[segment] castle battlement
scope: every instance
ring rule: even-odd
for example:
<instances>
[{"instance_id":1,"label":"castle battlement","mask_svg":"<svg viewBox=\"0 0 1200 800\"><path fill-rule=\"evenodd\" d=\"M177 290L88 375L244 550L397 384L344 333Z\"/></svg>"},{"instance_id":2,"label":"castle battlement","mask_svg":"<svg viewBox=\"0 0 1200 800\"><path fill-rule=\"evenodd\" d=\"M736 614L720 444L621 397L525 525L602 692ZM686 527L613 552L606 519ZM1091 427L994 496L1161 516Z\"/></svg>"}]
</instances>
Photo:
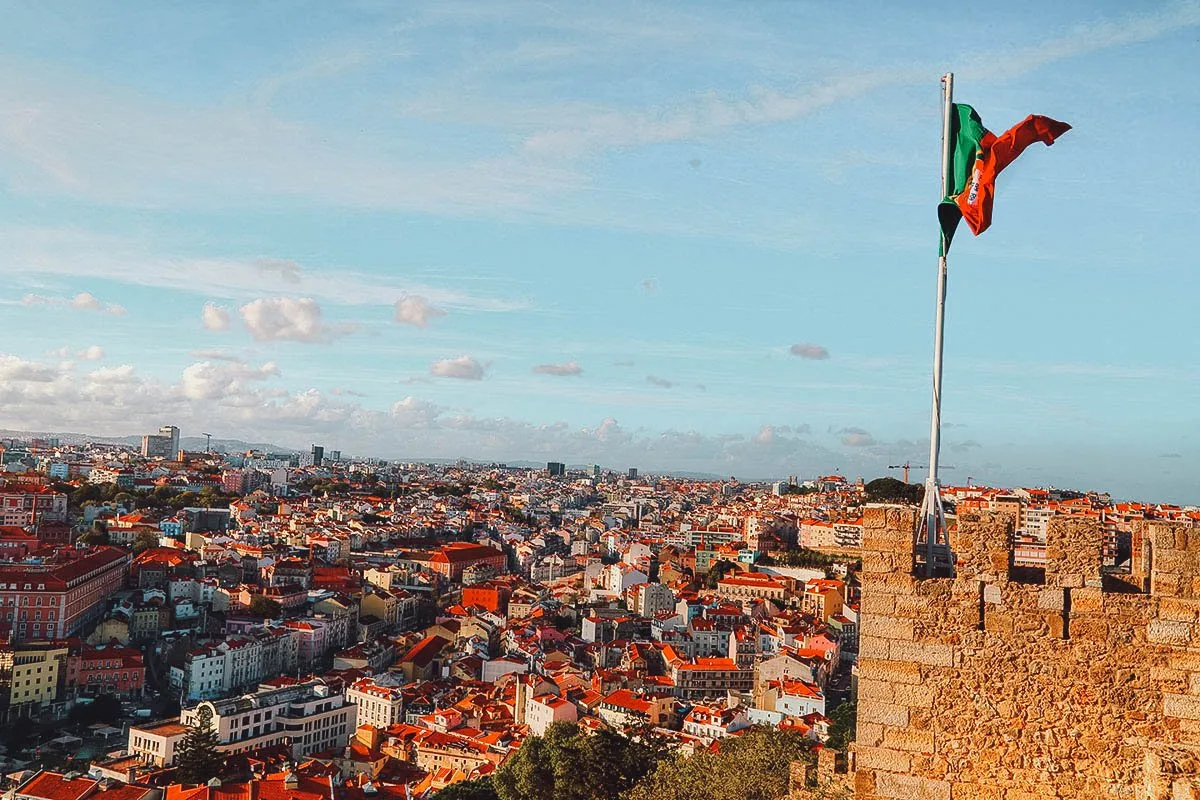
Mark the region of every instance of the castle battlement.
<instances>
[{"instance_id":1,"label":"castle battlement","mask_svg":"<svg viewBox=\"0 0 1200 800\"><path fill-rule=\"evenodd\" d=\"M1023 798L1148 798L1200 797L1192 783L1200 750L1200 529L1147 521L1134 529L1130 571L1119 574L1103 570L1104 533L1098 521L1057 518L1048 523L1044 570L1013 565L1013 517L1002 514L962 514L952 524L950 540L956 563L954 578L921 578L913 573L914 509L871 506L864 515L857 742L852 757L857 799L965 800Z\"/></svg>"}]
</instances>

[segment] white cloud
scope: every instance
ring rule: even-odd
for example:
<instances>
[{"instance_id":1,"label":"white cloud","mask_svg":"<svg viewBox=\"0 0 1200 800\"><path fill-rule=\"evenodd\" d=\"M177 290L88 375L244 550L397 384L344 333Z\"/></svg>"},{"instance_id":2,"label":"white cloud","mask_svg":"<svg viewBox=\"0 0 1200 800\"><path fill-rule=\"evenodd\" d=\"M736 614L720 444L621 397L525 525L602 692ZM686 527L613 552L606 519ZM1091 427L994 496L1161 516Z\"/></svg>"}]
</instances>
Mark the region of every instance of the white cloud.
<instances>
[{"instance_id":1,"label":"white cloud","mask_svg":"<svg viewBox=\"0 0 1200 800\"><path fill-rule=\"evenodd\" d=\"M200 348L189 351L189 355L195 358L205 361L224 361L228 362L241 363L245 361L243 357L235 353L225 350L217 348Z\"/></svg>"},{"instance_id":2,"label":"white cloud","mask_svg":"<svg viewBox=\"0 0 1200 800\"><path fill-rule=\"evenodd\" d=\"M425 297L418 295L406 295L396 302L394 318L398 322L419 327L425 327L431 319L445 316L447 312L443 309L432 306Z\"/></svg>"},{"instance_id":3,"label":"white cloud","mask_svg":"<svg viewBox=\"0 0 1200 800\"><path fill-rule=\"evenodd\" d=\"M86 377L91 382L95 384L128 384L139 381L133 366L129 364L125 364L114 367L104 367L89 372Z\"/></svg>"},{"instance_id":4,"label":"white cloud","mask_svg":"<svg viewBox=\"0 0 1200 800\"><path fill-rule=\"evenodd\" d=\"M292 341L314 343L327 342L350 331L347 327L333 327L323 323L321 307L312 298L274 297L257 299L240 307L240 313L246 327L257 341Z\"/></svg>"},{"instance_id":5,"label":"white cloud","mask_svg":"<svg viewBox=\"0 0 1200 800\"><path fill-rule=\"evenodd\" d=\"M121 316L127 313L126 309L118 304L105 303L89 292L80 292L72 298L55 297L31 293L24 295L22 302L25 306L42 305L63 308L71 308L76 310L101 312L117 316Z\"/></svg>"},{"instance_id":6,"label":"white cloud","mask_svg":"<svg viewBox=\"0 0 1200 800\"><path fill-rule=\"evenodd\" d=\"M224 257L207 258L164 256L150 250L144 240L82 232L73 228L0 228L0 261L5 262L7 275L43 281L49 275L74 280L100 280L160 288L234 302L246 302L263 295L263 270L297 279L286 283L303 287L303 294L325 304L391 306L396 298L414 294L439 309L502 312L525 309L528 302L474 294L412 280L397 273L371 274L339 265L323 267L306 266L284 259ZM62 304L70 301L30 293L24 297L25 304L46 303Z\"/></svg>"},{"instance_id":7,"label":"white cloud","mask_svg":"<svg viewBox=\"0 0 1200 800\"><path fill-rule=\"evenodd\" d=\"M577 362L572 360L564 363L553 363L541 364L534 366L532 371L537 374L553 376L577 376L581 375L583 370Z\"/></svg>"},{"instance_id":8,"label":"white cloud","mask_svg":"<svg viewBox=\"0 0 1200 800\"><path fill-rule=\"evenodd\" d=\"M440 377L445 377L468 380L481 380L485 373L485 367L473 357L466 355L435 362L430 368L430 374Z\"/></svg>"},{"instance_id":9,"label":"white cloud","mask_svg":"<svg viewBox=\"0 0 1200 800\"><path fill-rule=\"evenodd\" d=\"M789 350L791 354L807 360L825 360L829 358L829 351L824 347L816 344L808 343L798 343L792 345Z\"/></svg>"},{"instance_id":10,"label":"white cloud","mask_svg":"<svg viewBox=\"0 0 1200 800\"><path fill-rule=\"evenodd\" d=\"M860 448L873 446L878 443L873 436L867 431L861 428L855 427L847 427L839 430L840 440L842 444L848 447Z\"/></svg>"},{"instance_id":11,"label":"white cloud","mask_svg":"<svg viewBox=\"0 0 1200 800\"><path fill-rule=\"evenodd\" d=\"M276 273L286 282L296 284L302 281L303 269L299 263L290 259L258 258L253 263L258 270L265 273Z\"/></svg>"},{"instance_id":12,"label":"white cloud","mask_svg":"<svg viewBox=\"0 0 1200 800\"><path fill-rule=\"evenodd\" d=\"M74 297L70 304L73 308L88 310L102 310L102 305L98 299L93 295L87 292L81 292Z\"/></svg>"},{"instance_id":13,"label":"white cloud","mask_svg":"<svg viewBox=\"0 0 1200 800\"><path fill-rule=\"evenodd\" d=\"M213 363L208 361L193 363L184 369L181 378L181 385L184 396L191 400L212 400L242 393L248 382L256 382L280 375L280 369L272 362L268 362L258 367L237 363Z\"/></svg>"},{"instance_id":14,"label":"white cloud","mask_svg":"<svg viewBox=\"0 0 1200 800\"><path fill-rule=\"evenodd\" d=\"M5 354L0 354L0 382L46 382L53 381L58 375L58 371L52 367L23 359L13 355Z\"/></svg>"},{"instance_id":15,"label":"white cloud","mask_svg":"<svg viewBox=\"0 0 1200 800\"><path fill-rule=\"evenodd\" d=\"M63 359L77 359L85 361L97 361L105 358L105 350L101 347L96 345L92 345L88 347L78 351L66 346L47 352L48 355Z\"/></svg>"},{"instance_id":16,"label":"white cloud","mask_svg":"<svg viewBox=\"0 0 1200 800\"><path fill-rule=\"evenodd\" d=\"M228 311L225 307L209 302L204 304L202 311L202 323L205 330L216 332L227 330L230 324L230 315Z\"/></svg>"}]
</instances>

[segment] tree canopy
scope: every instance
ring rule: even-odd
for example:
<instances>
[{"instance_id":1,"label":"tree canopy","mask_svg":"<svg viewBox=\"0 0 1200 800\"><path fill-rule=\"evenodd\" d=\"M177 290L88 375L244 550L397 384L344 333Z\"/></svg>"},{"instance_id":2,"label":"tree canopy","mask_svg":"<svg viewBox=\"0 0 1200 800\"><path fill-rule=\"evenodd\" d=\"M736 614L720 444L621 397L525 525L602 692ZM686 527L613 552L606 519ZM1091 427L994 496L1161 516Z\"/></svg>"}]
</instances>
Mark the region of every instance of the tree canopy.
<instances>
[{"instance_id":1,"label":"tree canopy","mask_svg":"<svg viewBox=\"0 0 1200 800\"><path fill-rule=\"evenodd\" d=\"M890 477L881 477L867 483L864 488L868 502L887 503L896 503L918 505L922 502L924 491L922 484L907 484L900 480Z\"/></svg>"},{"instance_id":2,"label":"tree canopy","mask_svg":"<svg viewBox=\"0 0 1200 800\"><path fill-rule=\"evenodd\" d=\"M278 619L282 612L281 604L277 601L261 595L257 595L252 598L249 607L249 614L252 616L269 619Z\"/></svg>"},{"instance_id":3,"label":"tree canopy","mask_svg":"<svg viewBox=\"0 0 1200 800\"><path fill-rule=\"evenodd\" d=\"M656 744L644 742L610 731L604 730L589 734L573 723L559 722L550 726L544 736L527 739L517 751L494 776L493 782L498 800L542 800L547 797L559 800L616 800L652 771L663 756L663 751Z\"/></svg>"},{"instance_id":4,"label":"tree canopy","mask_svg":"<svg viewBox=\"0 0 1200 800\"><path fill-rule=\"evenodd\" d=\"M626 796L628 800L724 800L735 797L741 800L777 800L788 795L791 763L796 760L813 761L813 742L798 732L763 727L750 730L739 736L723 739L717 752L702 750L691 756L680 756L662 761L654 772L641 781Z\"/></svg>"},{"instance_id":5,"label":"tree canopy","mask_svg":"<svg viewBox=\"0 0 1200 800\"><path fill-rule=\"evenodd\" d=\"M216 733L211 726L211 713L206 706L201 706L198 719L185 735L176 752L175 763L175 780L181 784L197 785L206 783L218 775L223 763L222 755L217 749L219 742Z\"/></svg>"},{"instance_id":6,"label":"tree canopy","mask_svg":"<svg viewBox=\"0 0 1200 800\"><path fill-rule=\"evenodd\" d=\"M832 724L830 728L829 746L844 751L855 738L856 730L857 712L856 703L852 700L846 700L838 705L830 714Z\"/></svg>"},{"instance_id":7,"label":"tree canopy","mask_svg":"<svg viewBox=\"0 0 1200 800\"><path fill-rule=\"evenodd\" d=\"M485 777L480 779L455 783L439 791L433 796L433 800L499 800L491 777Z\"/></svg>"}]
</instances>

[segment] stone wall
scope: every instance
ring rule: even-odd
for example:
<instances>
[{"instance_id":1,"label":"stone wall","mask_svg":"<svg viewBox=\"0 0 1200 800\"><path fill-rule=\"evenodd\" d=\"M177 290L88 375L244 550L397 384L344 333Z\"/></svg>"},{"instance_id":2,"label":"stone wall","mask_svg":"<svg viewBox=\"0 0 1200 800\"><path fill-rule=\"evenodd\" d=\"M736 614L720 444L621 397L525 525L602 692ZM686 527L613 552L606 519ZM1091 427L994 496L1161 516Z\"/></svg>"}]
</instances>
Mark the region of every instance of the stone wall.
<instances>
[{"instance_id":1,"label":"stone wall","mask_svg":"<svg viewBox=\"0 0 1200 800\"><path fill-rule=\"evenodd\" d=\"M1015 800L1019 798L1133 798L1155 800L1200 797L1200 781L1194 782L1200 754L1200 530L1148 522L1136 531L1132 574L1119 577L1101 575L1101 531L1096 523L1058 518L1049 524L1045 573L1011 567L1011 516L960 515L950 537L957 564L955 578L922 579L911 575L914 510L872 506L865 514L857 743L852 754L854 791L858 800Z\"/></svg>"}]
</instances>

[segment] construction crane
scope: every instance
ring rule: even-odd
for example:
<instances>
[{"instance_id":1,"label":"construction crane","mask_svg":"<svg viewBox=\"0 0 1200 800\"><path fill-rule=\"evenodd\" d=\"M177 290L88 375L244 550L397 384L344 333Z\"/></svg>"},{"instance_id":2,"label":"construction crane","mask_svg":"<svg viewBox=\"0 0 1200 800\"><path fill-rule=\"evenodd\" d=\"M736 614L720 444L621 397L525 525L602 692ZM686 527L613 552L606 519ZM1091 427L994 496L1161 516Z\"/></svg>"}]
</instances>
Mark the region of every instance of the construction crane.
<instances>
[{"instance_id":1,"label":"construction crane","mask_svg":"<svg viewBox=\"0 0 1200 800\"><path fill-rule=\"evenodd\" d=\"M910 468L927 469L929 465L913 465L907 461L905 463L896 465L890 465L886 468L890 470L897 469L903 469L903 481L906 485L909 481L909 474ZM939 469L946 470L951 470L957 468L953 466L940 465Z\"/></svg>"},{"instance_id":2,"label":"construction crane","mask_svg":"<svg viewBox=\"0 0 1200 800\"><path fill-rule=\"evenodd\" d=\"M209 432L200 434L206 437L206 453L211 453L211 440L212 436Z\"/></svg>"}]
</instances>

